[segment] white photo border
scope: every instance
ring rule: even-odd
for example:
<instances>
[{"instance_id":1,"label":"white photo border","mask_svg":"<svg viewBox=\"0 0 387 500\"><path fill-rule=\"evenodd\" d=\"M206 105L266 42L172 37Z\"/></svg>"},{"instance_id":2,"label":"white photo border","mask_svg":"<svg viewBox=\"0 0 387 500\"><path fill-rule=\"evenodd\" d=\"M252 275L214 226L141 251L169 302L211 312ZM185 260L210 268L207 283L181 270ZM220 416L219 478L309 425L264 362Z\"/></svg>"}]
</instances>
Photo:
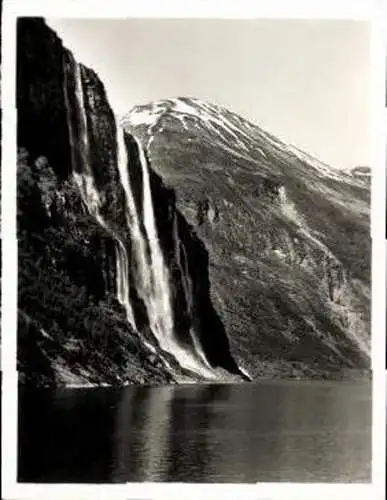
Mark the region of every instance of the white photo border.
<instances>
[{"instance_id":1,"label":"white photo border","mask_svg":"<svg viewBox=\"0 0 387 500\"><path fill-rule=\"evenodd\" d=\"M217 498L269 499L294 500L300 498L383 499L385 490L386 396L385 357L386 347L386 244L385 240L386 192L386 165L387 109L384 109L385 95L387 10L382 0L327 0L319 2L307 0L263 0L254 2L246 0L165 0L119 1L100 2L93 0L3 0L1 91L2 116L2 225L1 229L2 241L2 349L1 356L2 378L2 486L3 498L10 499L99 499L134 498L169 499L173 494L185 499L198 499L205 495L213 495ZM263 18L356 19L369 21L372 25L372 73L373 87L370 102L373 112L373 166L371 215L372 255L372 319L373 419L372 443L373 447L373 483L364 485L330 484L261 483L254 485L234 485L159 483L133 483L125 485L79 485L71 484L56 485L17 483L17 382L16 359L17 291L16 187L16 87L15 83L16 53L16 19L21 16L34 16L52 18L120 18L124 17L177 18L187 17L204 18Z\"/></svg>"}]
</instances>

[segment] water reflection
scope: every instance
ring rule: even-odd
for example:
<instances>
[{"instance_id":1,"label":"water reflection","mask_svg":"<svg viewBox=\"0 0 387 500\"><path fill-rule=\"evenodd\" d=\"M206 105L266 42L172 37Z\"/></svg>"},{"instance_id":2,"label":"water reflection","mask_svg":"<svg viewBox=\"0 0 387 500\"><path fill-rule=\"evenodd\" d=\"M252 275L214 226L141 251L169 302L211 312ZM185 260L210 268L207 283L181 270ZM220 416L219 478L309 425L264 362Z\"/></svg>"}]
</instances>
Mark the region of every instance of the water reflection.
<instances>
[{"instance_id":1,"label":"water reflection","mask_svg":"<svg viewBox=\"0 0 387 500\"><path fill-rule=\"evenodd\" d=\"M112 476L113 482L124 482L131 478L135 481L156 481L167 473L167 467L164 454L168 447L172 431L171 404L173 393L170 387L149 388L145 390L138 388L125 389L121 391L118 407L114 438L113 461L115 465Z\"/></svg>"},{"instance_id":2,"label":"water reflection","mask_svg":"<svg viewBox=\"0 0 387 500\"><path fill-rule=\"evenodd\" d=\"M138 481L236 482L277 481L318 482L359 482L370 481L371 457L371 386L367 384L329 383L282 383L261 384L148 387L130 387L122 389L65 390L49 395L40 393L24 394L20 414L20 433L19 472L20 480L38 482L115 482Z\"/></svg>"}]
</instances>

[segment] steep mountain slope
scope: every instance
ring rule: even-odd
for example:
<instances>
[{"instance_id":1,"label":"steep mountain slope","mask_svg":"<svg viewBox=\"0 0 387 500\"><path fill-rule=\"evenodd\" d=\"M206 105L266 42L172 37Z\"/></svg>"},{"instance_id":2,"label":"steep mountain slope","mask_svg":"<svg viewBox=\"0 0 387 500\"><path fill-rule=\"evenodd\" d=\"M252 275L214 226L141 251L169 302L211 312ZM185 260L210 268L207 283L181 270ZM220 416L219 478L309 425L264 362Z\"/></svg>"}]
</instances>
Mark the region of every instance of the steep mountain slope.
<instances>
[{"instance_id":1,"label":"steep mountain slope","mask_svg":"<svg viewBox=\"0 0 387 500\"><path fill-rule=\"evenodd\" d=\"M18 26L17 103L18 107L18 199L19 289L18 361L21 380L37 385L89 382L100 383L152 383L212 380L239 381L245 378L230 352L228 338L209 296L207 251L175 206L174 193L165 187L157 174L152 170L137 139L123 131L117 124L102 83L93 71L78 63L42 19L19 19Z\"/></svg>"},{"instance_id":2,"label":"steep mountain slope","mask_svg":"<svg viewBox=\"0 0 387 500\"><path fill-rule=\"evenodd\" d=\"M134 107L122 121L124 128L139 137L149 159L151 167L176 194L176 205L209 251L209 276L212 300L230 339L231 352L240 364L255 378L261 375L334 376L346 369L368 368L370 352L370 182L351 173L336 171L295 147L283 143L263 130L224 108L192 98L176 98Z\"/></svg>"},{"instance_id":3,"label":"steep mountain slope","mask_svg":"<svg viewBox=\"0 0 387 500\"><path fill-rule=\"evenodd\" d=\"M18 367L21 381L35 386L88 383L160 382L171 381L172 377L165 369L157 353L151 356L139 334L127 322L125 311L117 299L117 288L115 244L111 236L86 209L73 174L73 157L79 157L81 137L72 146L69 123L76 121L77 98L74 87L74 71L78 67L85 96L89 128L88 139L93 147L93 165L104 181L114 180L116 157L115 120L106 98L103 86L94 72L86 67L76 65L71 53L65 49L56 34L48 28L43 19L26 18L18 20L17 33L17 48L18 166L18 254L19 259L18 294ZM66 87L70 102L66 102Z\"/></svg>"}]
</instances>

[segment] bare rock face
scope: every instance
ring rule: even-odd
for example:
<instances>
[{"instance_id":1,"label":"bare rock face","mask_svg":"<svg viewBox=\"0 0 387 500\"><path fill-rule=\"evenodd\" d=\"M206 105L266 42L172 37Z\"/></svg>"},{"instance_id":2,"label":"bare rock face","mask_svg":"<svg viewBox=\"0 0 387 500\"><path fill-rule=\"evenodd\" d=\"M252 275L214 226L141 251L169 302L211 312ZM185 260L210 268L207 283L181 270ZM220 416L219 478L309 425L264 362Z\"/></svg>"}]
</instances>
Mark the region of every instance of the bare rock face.
<instances>
[{"instance_id":1,"label":"bare rock face","mask_svg":"<svg viewBox=\"0 0 387 500\"><path fill-rule=\"evenodd\" d=\"M158 357L151 359L139 336L128 324L121 306L116 299L116 262L114 241L87 212L72 175L72 158L76 149L70 140L68 110L75 120L74 61L72 54L64 48L61 41L42 19L19 19L17 28L18 182L19 292L18 361L21 382L35 386L69 384L130 383L142 379L156 383L172 381L171 375L158 365ZM113 211L119 203L123 188L117 190L115 119L107 100L103 85L92 70L81 66L92 156L91 163L99 184ZM117 211L117 221L122 217L122 209ZM66 106L65 85L70 101Z\"/></svg>"}]
</instances>

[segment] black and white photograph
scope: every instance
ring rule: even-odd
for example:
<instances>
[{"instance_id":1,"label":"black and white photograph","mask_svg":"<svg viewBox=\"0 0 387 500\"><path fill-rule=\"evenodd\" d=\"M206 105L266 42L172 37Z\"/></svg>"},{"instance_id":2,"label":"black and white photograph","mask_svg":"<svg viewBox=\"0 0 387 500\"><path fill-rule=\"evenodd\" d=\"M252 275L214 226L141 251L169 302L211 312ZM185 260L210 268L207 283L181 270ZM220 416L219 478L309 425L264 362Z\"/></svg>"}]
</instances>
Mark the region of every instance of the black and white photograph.
<instances>
[{"instance_id":1,"label":"black and white photograph","mask_svg":"<svg viewBox=\"0 0 387 500\"><path fill-rule=\"evenodd\" d=\"M373 167L371 21L359 19L179 18L93 17L18 16L15 22L16 169L17 293L16 359L17 375L17 483L30 484L85 484L168 483L199 484L326 483L370 484L372 480L372 386L371 182Z\"/></svg>"}]
</instances>

